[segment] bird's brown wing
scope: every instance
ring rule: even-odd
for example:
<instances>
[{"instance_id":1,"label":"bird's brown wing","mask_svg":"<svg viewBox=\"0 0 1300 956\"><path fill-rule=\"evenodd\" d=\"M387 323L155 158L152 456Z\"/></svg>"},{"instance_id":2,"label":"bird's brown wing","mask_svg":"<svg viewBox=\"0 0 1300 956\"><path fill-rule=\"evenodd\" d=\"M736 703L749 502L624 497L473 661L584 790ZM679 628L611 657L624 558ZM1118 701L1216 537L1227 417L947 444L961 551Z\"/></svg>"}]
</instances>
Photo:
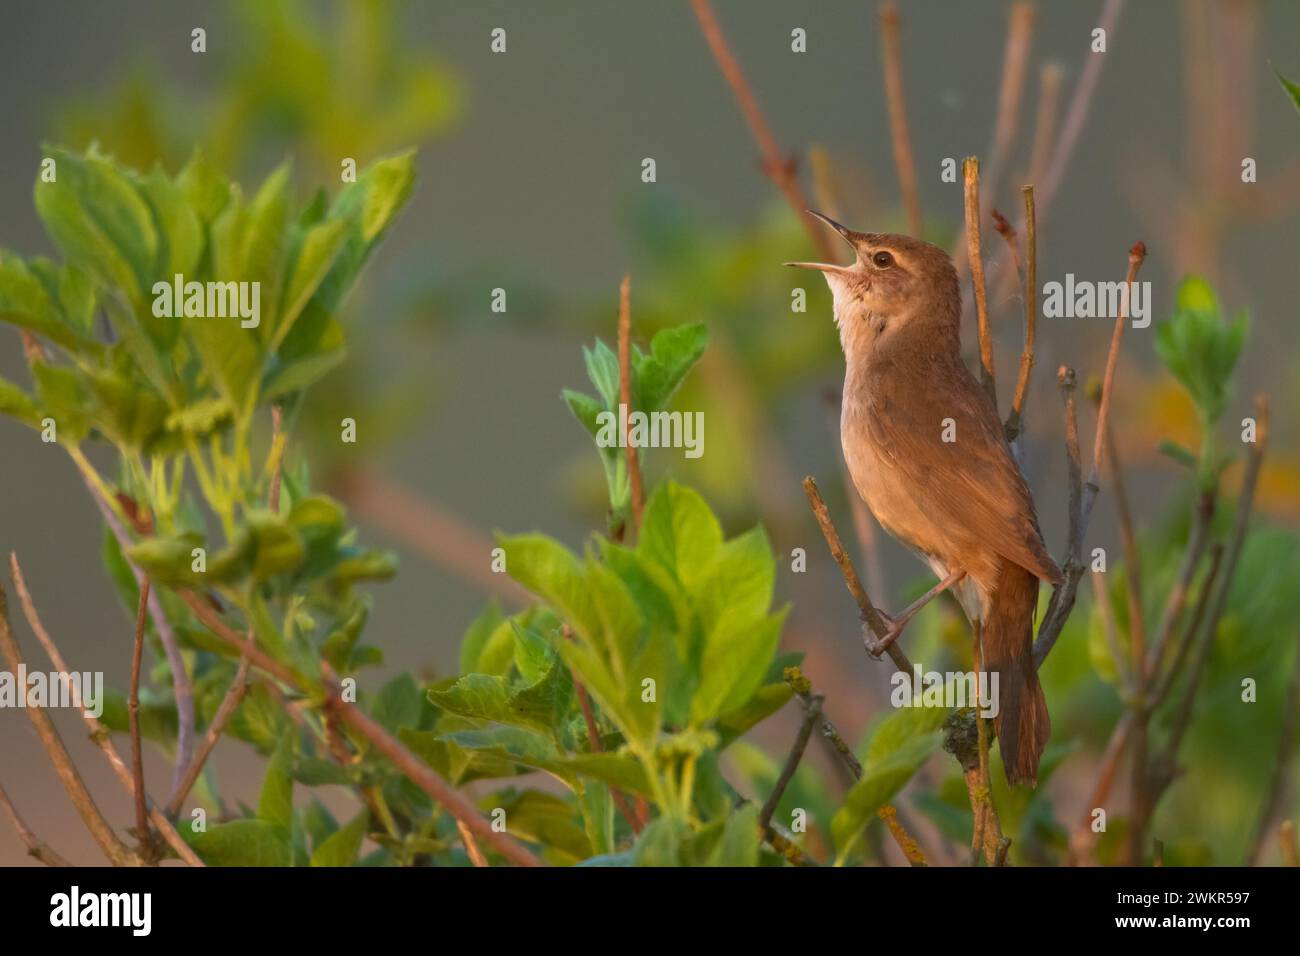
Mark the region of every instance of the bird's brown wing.
<instances>
[{"instance_id":1,"label":"bird's brown wing","mask_svg":"<svg viewBox=\"0 0 1300 956\"><path fill-rule=\"evenodd\" d=\"M1056 586L1064 578L1043 544L1030 492L1011 456L995 406L958 356L930 355L921 361L913 354L903 361L880 357L874 365L866 399L869 411L865 424L879 453L914 487L914 493L934 519L949 527L970 529L1000 555ZM946 418L955 426L955 442L943 441Z\"/></svg>"}]
</instances>

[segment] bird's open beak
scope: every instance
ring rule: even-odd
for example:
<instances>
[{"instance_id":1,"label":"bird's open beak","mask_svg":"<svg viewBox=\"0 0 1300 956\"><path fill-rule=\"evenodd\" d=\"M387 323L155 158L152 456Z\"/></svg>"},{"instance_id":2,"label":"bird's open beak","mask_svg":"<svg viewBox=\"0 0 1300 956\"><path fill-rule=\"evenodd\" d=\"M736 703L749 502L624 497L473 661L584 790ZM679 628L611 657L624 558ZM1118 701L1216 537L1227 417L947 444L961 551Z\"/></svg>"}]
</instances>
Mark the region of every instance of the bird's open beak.
<instances>
[{"instance_id":1,"label":"bird's open beak","mask_svg":"<svg viewBox=\"0 0 1300 956\"><path fill-rule=\"evenodd\" d=\"M851 230L827 216L813 210L806 210L807 213L834 229L850 246L854 245ZM848 267L833 264L806 262L788 262L784 265L791 267L810 269L831 273L841 273L849 271Z\"/></svg>"},{"instance_id":2,"label":"bird's open beak","mask_svg":"<svg viewBox=\"0 0 1300 956\"><path fill-rule=\"evenodd\" d=\"M805 211L812 216L834 229L850 246L854 246L853 232L846 227L827 216L816 211L810 209Z\"/></svg>"}]
</instances>

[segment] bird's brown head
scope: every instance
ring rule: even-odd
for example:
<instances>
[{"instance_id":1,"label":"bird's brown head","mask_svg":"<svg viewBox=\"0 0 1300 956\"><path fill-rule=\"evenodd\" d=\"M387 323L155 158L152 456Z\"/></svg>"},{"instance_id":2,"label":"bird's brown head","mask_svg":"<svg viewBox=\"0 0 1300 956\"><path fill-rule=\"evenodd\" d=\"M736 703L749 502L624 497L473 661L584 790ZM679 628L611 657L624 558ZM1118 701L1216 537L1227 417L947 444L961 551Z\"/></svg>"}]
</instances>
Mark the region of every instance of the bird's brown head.
<instances>
[{"instance_id":1,"label":"bird's brown head","mask_svg":"<svg viewBox=\"0 0 1300 956\"><path fill-rule=\"evenodd\" d=\"M956 272L948 254L929 242L903 235L854 232L818 212L808 212L837 232L853 248L856 258L850 265L803 262L793 262L786 265L821 271L833 294L835 319L847 359L865 358L884 342L910 339L919 334L957 337L960 314L960 293Z\"/></svg>"}]
</instances>

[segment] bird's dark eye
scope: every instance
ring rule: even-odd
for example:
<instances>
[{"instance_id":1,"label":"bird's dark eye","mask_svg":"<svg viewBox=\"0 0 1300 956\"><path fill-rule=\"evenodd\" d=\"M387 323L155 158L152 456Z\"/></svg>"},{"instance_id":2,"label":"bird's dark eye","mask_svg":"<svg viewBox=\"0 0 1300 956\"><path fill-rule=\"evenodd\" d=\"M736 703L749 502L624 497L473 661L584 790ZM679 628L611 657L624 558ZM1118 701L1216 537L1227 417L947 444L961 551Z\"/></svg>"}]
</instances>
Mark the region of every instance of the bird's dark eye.
<instances>
[{"instance_id":1,"label":"bird's dark eye","mask_svg":"<svg viewBox=\"0 0 1300 956\"><path fill-rule=\"evenodd\" d=\"M872 260L878 268L888 268L894 264L894 258L888 251L880 251L873 255Z\"/></svg>"}]
</instances>

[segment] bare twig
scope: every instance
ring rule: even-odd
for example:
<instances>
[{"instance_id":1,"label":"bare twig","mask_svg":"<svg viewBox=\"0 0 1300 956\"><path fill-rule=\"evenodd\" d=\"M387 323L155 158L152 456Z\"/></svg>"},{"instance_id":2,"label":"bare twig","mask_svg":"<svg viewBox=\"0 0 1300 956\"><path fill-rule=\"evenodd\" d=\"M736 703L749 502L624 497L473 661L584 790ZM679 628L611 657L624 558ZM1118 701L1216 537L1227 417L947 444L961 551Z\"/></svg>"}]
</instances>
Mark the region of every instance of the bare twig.
<instances>
[{"instance_id":1,"label":"bare twig","mask_svg":"<svg viewBox=\"0 0 1300 956\"><path fill-rule=\"evenodd\" d=\"M1300 866L1300 853L1297 848L1296 830L1292 821L1284 820L1279 828L1279 840L1283 859L1285 864L1292 867Z\"/></svg>"},{"instance_id":2,"label":"bare twig","mask_svg":"<svg viewBox=\"0 0 1300 956\"><path fill-rule=\"evenodd\" d=\"M1141 571L1133 516L1113 428L1107 421L1105 436L1120 532L1125 565L1129 633L1132 641L1132 660L1136 694L1143 695L1147 683L1146 636L1143 614Z\"/></svg>"},{"instance_id":3,"label":"bare twig","mask_svg":"<svg viewBox=\"0 0 1300 956\"><path fill-rule=\"evenodd\" d=\"M626 410L627 418L625 440L627 465L630 483L632 528L635 535L639 531L644 503L642 476L636 447L633 438L631 418L633 410L631 355L630 275L625 275L620 285L620 301L618 325L618 352L620 372L620 400Z\"/></svg>"},{"instance_id":4,"label":"bare twig","mask_svg":"<svg viewBox=\"0 0 1300 956\"><path fill-rule=\"evenodd\" d=\"M28 624L57 670L69 674L70 669L39 617L15 553L11 553L10 562L15 591ZM90 738L103 753L122 786L128 794L134 791L134 780L131 770L113 745L109 730L96 718L87 713L74 684L71 704L80 711L90 731ZM151 802L149 811L151 822L178 857L189 866L202 867L203 863L184 841L161 810Z\"/></svg>"},{"instance_id":5,"label":"bare twig","mask_svg":"<svg viewBox=\"0 0 1300 956\"><path fill-rule=\"evenodd\" d=\"M139 716L139 688L150 583L147 577L141 583L135 630L128 699L128 713L132 755L137 836L142 857L147 860L153 859L152 835L149 827L144 778Z\"/></svg>"},{"instance_id":6,"label":"bare twig","mask_svg":"<svg viewBox=\"0 0 1300 956\"><path fill-rule=\"evenodd\" d=\"M1071 521L1064 572L1066 581L1054 593L1041 625L1034 647L1036 664L1040 667L1057 639L1073 607L1082 570L1081 560L1083 541L1099 489L1099 473L1103 457L1104 441L1123 331L1128 319L1129 296L1146 254L1146 246L1139 240L1129 251L1129 264L1119 311L1112 333L1102 384L1092 462L1087 480L1082 489L1077 511L1074 506L1075 486L1075 471L1079 466L1077 427L1073 397L1074 372L1063 366L1058 376L1066 402L1067 455L1070 461Z\"/></svg>"},{"instance_id":7,"label":"bare twig","mask_svg":"<svg viewBox=\"0 0 1300 956\"><path fill-rule=\"evenodd\" d=\"M1026 233L1026 263L1024 268L1023 281L1026 322L1024 342L1012 405L1004 426L1008 443L1014 443L1019 436L1022 428L1023 410L1029 387L1035 358L1037 307L1037 235L1034 190L1032 184L1022 187L1025 211ZM1017 259L1016 233L1005 220L999 217L999 229L1012 249L1013 259ZM1016 262L1017 273L1021 271L1020 262Z\"/></svg>"},{"instance_id":8,"label":"bare twig","mask_svg":"<svg viewBox=\"0 0 1300 956\"><path fill-rule=\"evenodd\" d=\"M1039 197L1045 214L1063 180L1088 115L1092 99L1099 81L1102 67L1108 55L1089 52L1071 101L1055 150L1042 178ZM1098 25L1105 33L1108 45L1113 43L1119 17L1124 5L1124 0L1107 0Z\"/></svg>"},{"instance_id":9,"label":"bare twig","mask_svg":"<svg viewBox=\"0 0 1300 956\"><path fill-rule=\"evenodd\" d=\"M140 861L120 840L102 814L76 768L44 706L24 708L62 784L78 813L97 844L114 866L136 866ZM13 673L18 673L24 664L21 652L10 628L6 590L0 583L0 650Z\"/></svg>"},{"instance_id":10,"label":"bare twig","mask_svg":"<svg viewBox=\"0 0 1300 956\"><path fill-rule=\"evenodd\" d=\"M1056 193L1063 179L1087 118L1103 65L1108 55L1089 53L1078 82L1075 88L1061 133L1050 159L1039 172L1032 173L1031 181L1038 185L1039 225L1043 226ZM1112 41L1124 0L1108 0L1098 26L1106 31L1108 43ZM963 313L970 303L963 295ZM996 272L998 265L995 259L991 264L991 271Z\"/></svg>"},{"instance_id":11,"label":"bare twig","mask_svg":"<svg viewBox=\"0 0 1300 956\"><path fill-rule=\"evenodd\" d=\"M997 112L991 150L989 154L989 167L985 185L988 199L995 199L1001 183L1001 173L1011 149L1019 123L1020 108L1036 17L1034 3L1021 1L1012 5L1009 15Z\"/></svg>"},{"instance_id":12,"label":"bare twig","mask_svg":"<svg viewBox=\"0 0 1300 956\"><path fill-rule=\"evenodd\" d=\"M1235 573L1249 526L1255 494L1269 439L1269 410L1267 397L1261 394L1255 397L1256 440L1250 451L1232 530L1223 554L1222 570L1214 584L1211 595L1203 602L1204 616L1196 614L1190 626L1197 635L1197 646L1188 674L1181 701L1174 716L1168 741L1162 754L1147 765L1144 760L1144 771L1140 777L1135 774L1136 789L1129 824L1129 852L1131 860L1136 860L1141 839L1162 796L1176 777L1178 756L1182 742L1191 723L1195 700L1234 581Z\"/></svg>"},{"instance_id":13,"label":"bare twig","mask_svg":"<svg viewBox=\"0 0 1300 956\"><path fill-rule=\"evenodd\" d=\"M543 866L542 861L520 843L505 833L497 832L472 803L440 777L426 764L386 731L381 725L358 708L343 700L341 688L335 685L327 688L325 707L364 737L415 785L444 807L473 833L484 840L509 861L521 866Z\"/></svg>"},{"instance_id":14,"label":"bare twig","mask_svg":"<svg viewBox=\"0 0 1300 956\"><path fill-rule=\"evenodd\" d=\"M901 20L896 4L887 1L880 6L883 66L894 156L899 179L899 183L910 231L916 237L922 237L924 225L910 137L904 89L900 32Z\"/></svg>"},{"instance_id":15,"label":"bare twig","mask_svg":"<svg viewBox=\"0 0 1300 956\"><path fill-rule=\"evenodd\" d=\"M150 593L148 605L151 619L164 651L172 675L173 695L178 719L176 753L172 777L174 787L181 780L193 755L195 724L193 690L175 631L156 593ZM101 492L94 475L87 466L81 468L83 480L124 555L133 543L121 518ZM143 589L145 576L141 569L124 557L132 571L138 587Z\"/></svg>"},{"instance_id":16,"label":"bare twig","mask_svg":"<svg viewBox=\"0 0 1300 956\"><path fill-rule=\"evenodd\" d=\"M4 809L19 837L26 847L28 855L47 866L56 867L68 867L73 865L41 840L27 827L2 786L0 786L0 808Z\"/></svg>"},{"instance_id":17,"label":"bare twig","mask_svg":"<svg viewBox=\"0 0 1300 956\"><path fill-rule=\"evenodd\" d=\"M489 863L479 847L473 833L463 821L456 819L456 825L466 851L475 867L488 867Z\"/></svg>"},{"instance_id":18,"label":"bare twig","mask_svg":"<svg viewBox=\"0 0 1300 956\"><path fill-rule=\"evenodd\" d=\"M1068 526L1066 555L1062 567L1066 582L1054 591L1040 626L1034 649L1035 665L1040 668L1062 630L1073 608L1079 582L1084 569L1082 562L1082 542L1084 530L1082 520L1082 482L1081 459L1075 395L1076 373L1071 367L1063 365L1058 368L1057 378L1063 401L1068 493Z\"/></svg>"},{"instance_id":19,"label":"bare twig","mask_svg":"<svg viewBox=\"0 0 1300 956\"><path fill-rule=\"evenodd\" d=\"M760 151L763 171L781 191L798 219L802 222L815 248L829 261L834 261L835 250L826 231L814 227L811 219L804 214L809 205L796 176L794 158L784 156L778 146L744 74L723 34L708 0L692 0L692 6L704 37L725 79L731 88Z\"/></svg>"},{"instance_id":20,"label":"bare twig","mask_svg":"<svg viewBox=\"0 0 1300 956\"><path fill-rule=\"evenodd\" d=\"M823 736L855 780L861 780L864 771L852 748L822 710L823 697L813 693L811 683L796 665L784 669L784 678L799 699L805 710L805 726L810 726L820 720ZM928 866L927 861L916 840L911 837L898 819L896 809L888 804L877 810L877 816L885 822L892 836L911 866ZM774 811L780 795L789 781L783 784L778 783L778 792L768 800ZM795 770L788 764L791 778Z\"/></svg>"},{"instance_id":21,"label":"bare twig","mask_svg":"<svg viewBox=\"0 0 1300 956\"><path fill-rule=\"evenodd\" d=\"M1032 183L1038 183L1044 174L1055 127L1064 72L1059 63L1050 62L1043 65L1040 72L1039 95L1028 170L1028 180Z\"/></svg>"},{"instance_id":22,"label":"bare twig","mask_svg":"<svg viewBox=\"0 0 1300 956\"><path fill-rule=\"evenodd\" d=\"M833 557L839 567L848 589L858 606L862 620L870 629L878 641L883 641L888 633L887 625L863 588L847 552L829 516L828 510L813 478L809 476L803 480L803 488ZM887 645L886 650L897 669L909 675L913 674L913 665L895 641Z\"/></svg>"},{"instance_id":23,"label":"bare twig","mask_svg":"<svg viewBox=\"0 0 1300 956\"><path fill-rule=\"evenodd\" d=\"M765 831L769 828L774 814L785 791L793 779L807 746L814 725L820 716L824 697L820 694L812 694L804 709L804 715L795 739L781 772L760 812L760 825Z\"/></svg>"},{"instance_id":24,"label":"bare twig","mask_svg":"<svg viewBox=\"0 0 1300 956\"><path fill-rule=\"evenodd\" d=\"M982 216L999 195L1005 166L1013 144L1019 123L1020 108L1036 16L1033 4L1019 0L1011 8L1008 19L998 103L994 130L988 153L988 167L983 183L984 201L979 211ZM968 263L968 250L959 246L954 252L954 266L961 278Z\"/></svg>"},{"instance_id":25,"label":"bare twig","mask_svg":"<svg viewBox=\"0 0 1300 956\"><path fill-rule=\"evenodd\" d=\"M991 332L988 315L984 268L981 250L980 219L980 192L979 159L967 156L963 164L965 211L966 247L971 271L977 312L981 383L988 392L996 409L997 401Z\"/></svg>"},{"instance_id":26,"label":"bare twig","mask_svg":"<svg viewBox=\"0 0 1300 956\"><path fill-rule=\"evenodd\" d=\"M1147 671L1154 676L1156 689L1152 697L1152 707L1158 707L1162 702L1179 668L1186 646L1185 641L1172 663L1165 661L1166 648L1184 609L1195 573L1205 552L1209 526L1215 510L1215 494L1203 493L1198 496L1198 501L1186 551L1175 584L1168 594L1147 662Z\"/></svg>"}]
</instances>

